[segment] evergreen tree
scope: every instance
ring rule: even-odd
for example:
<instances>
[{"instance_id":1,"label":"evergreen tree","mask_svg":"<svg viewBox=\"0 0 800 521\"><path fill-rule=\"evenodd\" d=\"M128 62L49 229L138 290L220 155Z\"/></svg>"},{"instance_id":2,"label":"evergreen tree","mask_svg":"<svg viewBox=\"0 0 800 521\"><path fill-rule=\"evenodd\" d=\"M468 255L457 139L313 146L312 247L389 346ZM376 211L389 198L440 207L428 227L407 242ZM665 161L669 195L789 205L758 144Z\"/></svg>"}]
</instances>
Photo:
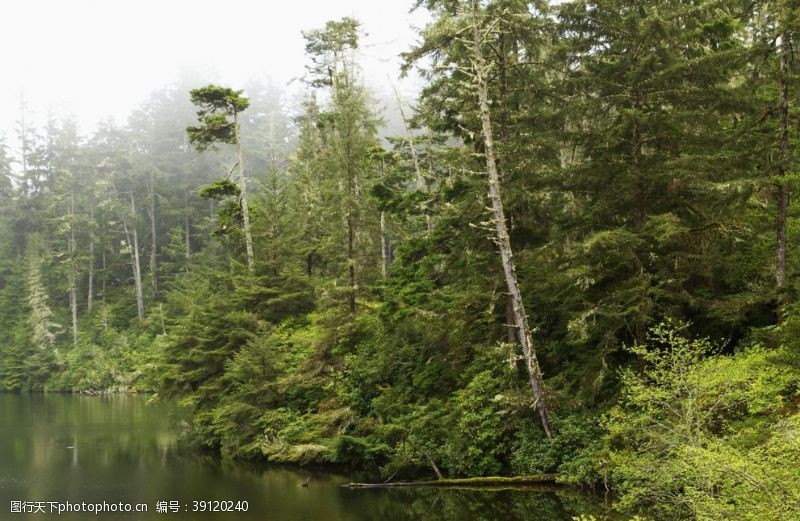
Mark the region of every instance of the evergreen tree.
<instances>
[{"instance_id":1,"label":"evergreen tree","mask_svg":"<svg viewBox=\"0 0 800 521\"><path fill-rule=\"evenodd\" d=\"M229 174L236 170L238 174L238 185L242 211L242 217L248 268L252 273L254 266L253 242L250 227L250 214L248 205L244 159L240 130L239 113L247 109L250 104L248 99L242 96L243 91L237 91L227 88L213 85L191 91L192 102L201 108L197 114L201 125L186 128L191 143L201 152L218 143L230 144L235 146L237 159Z\"/></svg>"},{"instance_id":2,"label":"evergreen tree","mask_svg":"<svg viewBox=\"0 0 800 521\"><path fill-rule=\"evenodd\" d=\"M38 237L34 236L29 238L26 256L27 271L26 275L27 293L27 303L30 310L28 320L31 333L31 343L34 349L48 353L58 354L56 342L57 334L62 327L54 321L54 315L49 303L49 297L44 286L41 273L42 265L40 254L41 243Z\"/></svg>"},{"instance_id":3,"label":"evergreen tree","mask_svg":"<svg viewBox=\"0 0 800 521\"><path fill-rule=\"evenodd\" d=\"M731 331L738 323L716 306L728 295L741 291L734 280L727 279L728 267L717 255L718 249L731 249L748 235L740 217L750 194L747 169L742 169L735 144L738 93L733 78L742 71L744 55L738 33L742 13L735 6L714 2L645 4L615 0L574 2L563 6L560 13L564 71L565 133L572 158L566 165L562 188L570 193L574 210L566 216L564 226L571 231L565 253L574 273L584 281L579 299L582 303L571 320L571 328L605 355L625 341L642 341L648 328L665 316L680 316L697 320L707 332Z\"/></svg>"},{"instance_id":4,"label":"evergreen tree","mask_svg":"<svg viewBox=\"0 0 800 521\"><path fill-rule=\"evenodd\" d=\"M365 89L358 81L355 53L358 48L359 23L350 17L328 22L324 28L304 33L307 53L312 62L309 81L312 86L328 87L330 95L330 107L320 115L318 123L322 145L321 159L328 176L329 201L336 209L344 232L343 237L337 226L329 230L335 246L334 259L338 261L343 257L347 283L347 306L351 315L355 315L357 307L356 299L362 288L372 280L378 264L376 260L375 231L379 224L378 219L367 195L375 176L375 167L371 163L371 149L377 145L376 132L376 121L368 106Z\"/></svg>"}]
</instances>

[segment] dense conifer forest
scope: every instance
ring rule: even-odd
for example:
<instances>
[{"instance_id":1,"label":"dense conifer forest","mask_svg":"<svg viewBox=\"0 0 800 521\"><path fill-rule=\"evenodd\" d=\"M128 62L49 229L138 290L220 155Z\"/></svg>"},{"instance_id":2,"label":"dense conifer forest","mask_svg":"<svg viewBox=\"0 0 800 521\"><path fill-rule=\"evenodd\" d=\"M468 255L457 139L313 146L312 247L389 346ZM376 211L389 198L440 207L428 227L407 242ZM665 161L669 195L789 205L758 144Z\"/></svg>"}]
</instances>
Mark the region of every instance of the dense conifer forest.
<instances>
[{"instance_id":1,"label":"dense conifer forest","mask_svg":"<svg viewBox=\"0 0 800 521\"><path fill-rule=\"evenodd\" d=\"M383 115L359 66L360 22L346 17L304 32L308 64L303 102L296 111L276 85L204 85L187 78L152 94L124 125L104 124L83 136L73 120L56 118L35 127L23 106L13 135L0 142L0 386L10 392L153 393L155 399L176 399L191 415L177 427L187 445L232 459L368 469L390 479L556 474L565 482L612 493L619 511L655 519L796 519L800 510L800 252L800 207L795 199L800 171L800 4L795 0L629 1L419 0L432 19L403 57L406 69L425 78L419 97L382 103L403 118L399 135L380 135Z\"/></svg>"}]
</instances>

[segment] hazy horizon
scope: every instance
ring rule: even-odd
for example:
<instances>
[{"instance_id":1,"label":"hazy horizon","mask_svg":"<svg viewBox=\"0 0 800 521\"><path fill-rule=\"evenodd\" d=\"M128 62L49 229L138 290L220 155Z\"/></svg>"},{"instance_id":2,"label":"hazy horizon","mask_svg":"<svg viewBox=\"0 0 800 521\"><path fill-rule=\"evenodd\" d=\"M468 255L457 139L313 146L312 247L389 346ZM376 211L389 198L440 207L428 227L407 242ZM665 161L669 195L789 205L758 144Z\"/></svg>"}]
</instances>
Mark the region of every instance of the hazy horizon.
<instances>
[{"instance_id":1,"label":"hazy horizon","mask_svg":"<svg viewBox=\"0 0 800 521\"><path fill-rule=\"evenodd\" d=\"M22 96L35 126L42 124L50 112L57 118L75 116L82 133L89 133L98 122L110 118L120 124L155 91L178 81L181 76L192 75L240 89L252 81L277 83L289 96L301 91L306 62L302 32L323 26L326 21L348 16L361 20L364 34L359 58L369 88L390 93L392 81L399 83L407 103L414 93L414 80L399 81L399 53L408 50L416 39L415 27L423 25L428 16L424 11L409 13L413 0L379 3L356 0L330 1L302 0L277 6L246 0L231 0L221 13L219 6L207 0L159 2L148 0L130 3L89 0L33 0L9 2L0 8L5 23L0 35L0 45L7 49L6 79L0 86L0 134L5 134L6 142L13 147ZM223 23L225 13L233 20L230 24Z\"/></svg>"}]
</instances>

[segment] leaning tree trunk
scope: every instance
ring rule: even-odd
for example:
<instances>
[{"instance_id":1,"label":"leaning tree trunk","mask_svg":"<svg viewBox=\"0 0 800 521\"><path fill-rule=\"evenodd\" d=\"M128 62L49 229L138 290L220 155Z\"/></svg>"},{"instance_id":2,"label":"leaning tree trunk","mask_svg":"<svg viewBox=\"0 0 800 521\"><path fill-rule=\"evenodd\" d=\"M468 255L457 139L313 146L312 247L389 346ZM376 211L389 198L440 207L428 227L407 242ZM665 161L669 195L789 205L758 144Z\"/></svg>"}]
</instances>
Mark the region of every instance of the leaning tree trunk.
<instances>
[{"instance_id":1,"label":"leaning tree trunk","mask_svg":"<svg viewBox=\"0 0 800 521\"><path fill-rule=\"evenodd\" d=\"M243 221L243 225L247 258L248 271L252 272L254 268L254 254L252 237L250 227L250 222L248 202L247 196L245 172L243 160L243 153L240 138L238 114L234 112L234 124L235 142L237 151L237 155L239 178L239 183Z\"/></svg>"},{"instance_id":2,"label":"leaning tree trunk","mask_svg":"<svg viewBox=\"0 0 800 521\"><path fill-rule=\"evenodd\" d=\"M486 79L486 65L481 46L481 37L477 18L478 8L477 3L473 3L475 19L472 27L473 67L475 76L489 185L489 193L492 204L493 217L496 228L496 242L498 246L509 294L512 300L514 321L517 328L517 336L521 346L537 411L545 434L549 438L553 436L545 395L543 379L532 343L532 339L513 261L513 253L507 228L495 155Z\"/></svg>"},{"instance_id":3,"label":"leaning tree trunk","mask_svg":"<svg viewBox=\"0 0 800 521\"><path fill-rule=\"evenodd\" d=\"M396 87L393 86L398 106L403 123L410 150L415 171L416 191L427 194L429 191L423 175L412 132L407 119L402 105L402 101ZM430 212L426 201L424 211L427 232L430 234L433 228Z\"/></svg>"}]
</instances>

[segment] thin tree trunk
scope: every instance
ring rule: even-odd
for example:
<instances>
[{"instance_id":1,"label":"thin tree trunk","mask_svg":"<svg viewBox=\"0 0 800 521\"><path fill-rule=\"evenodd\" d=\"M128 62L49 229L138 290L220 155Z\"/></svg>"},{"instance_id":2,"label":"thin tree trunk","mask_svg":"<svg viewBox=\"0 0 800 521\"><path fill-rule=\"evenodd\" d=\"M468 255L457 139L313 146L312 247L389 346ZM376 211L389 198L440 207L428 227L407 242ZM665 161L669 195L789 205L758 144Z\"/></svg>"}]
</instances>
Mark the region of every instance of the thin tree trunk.
<instances>
[{"instance_id":1,"label":"thin tree trunk","mask_svg":"<svg viewBox=\"0 0 800 521\"><path fill-rule=\"evenodd\" d=\"M104 333L108 331L108 316L106 300L106 293L107 271L107 263L106 250L104 246L102 249L102 272L103 274L101 287L102 303L102 320L104 329Z\"/></svg>"},{"instance_id":2,"label":"thin tree trunk","mask_svg":"<svg viewBox=\"0 0 800 521\"><path fill-rule=\"evenodd\" d=\"M517 328L518 337L526 363L530 383L535 401L535 405L545 434L549 438L553 436L553 431L550 423L549 412L545 397L543 380L534 349L532 345L532 339L513 261L513 254L507 229L500 185L495 156L486 80L486 65L481 46L481 39L478 18L479 3L473 0L473 14L475 18L472 25L473 63L475 75L489 184L489 190L497 236L496 241L498 245L509 294L512 299L513 314Z\"/></svg>"},{"instance_id":3,"label":"thin tree trunk","mask_svg":"<svg viewBox=\"0 0 800 521\"><path fill-rule=\"evenodd\" d=\"M412 133L407 120L399 93L394 85L393 86L398 106L403 123L410 149L415 170L416 189L423 193L428 193L428 188L423 176ZM426 205L424 211L427 231L429 234L432 230L432 222L430 212Z\"/></svg>"},{"instance_id":4,"label":"thin tree trunk","mask_svg":"<svg viewBox=\"0 0 800 521\"><path fill-rule=\"evenodd\" d=\"M123 226L127 241L129 245L131 258L135 289L137 308L137 316L140 321L144 321L144 310L142 284L141 276L137 229L135 223L129 228L127 221L127 216L123 220ZM132 193L130 199L130 206L131 214L135 219L135 202Z\"/></svg>"},{"instance_id":5,"label":"thin tree trunk","mask_svg":"<svg viewBox=\"0 0 800 521\"><path fill-rule=\"evenodd\" d=\"M380 211L380 226L381 248L381 270L382 278L386 278L387 273L390 260L388 251L389 243L386 230L386 220L385 211ZM384 180L386 175L385 166L385 162L383 158L381 158L381 176Z\"/></svg>"},{"instance_id":6,"label":"thin tree trunk","mask_svg":"<svg viewBox=\"0 0 800 521\"><path fill-rule=\"evenodd\" d=\"M77 291L77 269L76 250L75 227L75 215L74 186L70 191L69 213L70 221L69 252L70 258L69 297L71 312L73 345L77 347L78 335Z\"/></svg>"},{"instance_id":7,"label":"thin tree trunk","mask_svg":"<svg viewBox=\"0 0 800 521\"><path fill-rule=\"evenodd\" d=\"M443 480L444 478L440 470L434 461L427 452L418 447L407 439L405 441L411 446L412 450L419 452L428 462L430 464L436 475L438 480Z\"/></svg>"},{"instance_id":8,"label":"thin tree trunk","mask_svg":"<svg viewBox=\"0 0 800 521\"><path fill-rule=\"evenodd\" d=\"M93 226L94 226L94 201L92 201L90 209L90 228L89 251L88 281L87 300L87 313L91 313L93 306L94 277L95 263L95 246Z\"/></svg>"},{"instance_id":9,"label":"thin tree trunk","mask_svg":"<svg viewBox=\"0 0 800 521\"><path fill-rule=\"evenodd\" d=\"M151 170L149 184L149 203L148 214L150 222L151 243L150 254L150 268L153 292L153 296L156 301L159 300L159 283L157 257L157 237L156 216L154 178Z\"/></svg>"},{"instance_id":10,"label":"thin tree trunk","mask_svg":"<svg viewBox=\"0 0 800 521\"><path fill-rule=\"evenodd\" d=\"M134 221L132 229L132 241L134 266L133 266L135 286L137 305L137 313L139 320L144 320L144 314L143 293L141 271L140 257L137 228ZM131 206L132 214L135 215L134 197L131 194Z\"/></svg>"},{"instance_id":11,"label":"thin tree trunk","mask_svg":"<svg viewBox=\"0 0 800 521\"><path fill-rule=\"evenodd\" d=\"M238 114L234 112L234 129L237 154L241 203L243 218L243 225L244 231L248 270L253 273L254 265L254 254L252 237L250 227L250 220L246 186L246 182L242 148L240 138Z\"/></svg>"},{"instance_id":12,"label":"thin tree trunk","mask_svg":"<svg viewBox=\"0 0 800 521\"><path fill-rule=\"evenodd\" d=\"M191 259L190 226L190 221L188 211L188 207L185 216L185 220L184 224L185 228L185 258L187 262Z\"/></svg>"},{"instance_id":13,"label":"thin tree trunk","mask_svg":"<svg viewBox=\"0 0 800 521\"><path fill-rule=\"evenodd\" d=\"M382 278L386 279L388 263L387 262L388 259L387 254L386 227L385 222L385 212L381 210L380 215L380 224L381 246L381 272Z\"/></svg>"},{"instance_id":14,"label":"thin tree trunk","mask_svg":"<svg viewBox=\"0 0 800 521\"><path fill-rule=\"evenodd\" d=\"M780 153L778 171L778 176L782 179L778 180L778 203L776 228L776 285L779 289L784 286L786 265L787 217L789 196L788 189L784 183L782 178L786 175L788 169L789 149L789 90L788 83L790 46L788 36L788 31L785 27L787 22L784 18L782 22L783 28L781 34L779 77L780 100L779 104L780 134L779 138L780 146Z\"/></svg>"}]
</instances>

